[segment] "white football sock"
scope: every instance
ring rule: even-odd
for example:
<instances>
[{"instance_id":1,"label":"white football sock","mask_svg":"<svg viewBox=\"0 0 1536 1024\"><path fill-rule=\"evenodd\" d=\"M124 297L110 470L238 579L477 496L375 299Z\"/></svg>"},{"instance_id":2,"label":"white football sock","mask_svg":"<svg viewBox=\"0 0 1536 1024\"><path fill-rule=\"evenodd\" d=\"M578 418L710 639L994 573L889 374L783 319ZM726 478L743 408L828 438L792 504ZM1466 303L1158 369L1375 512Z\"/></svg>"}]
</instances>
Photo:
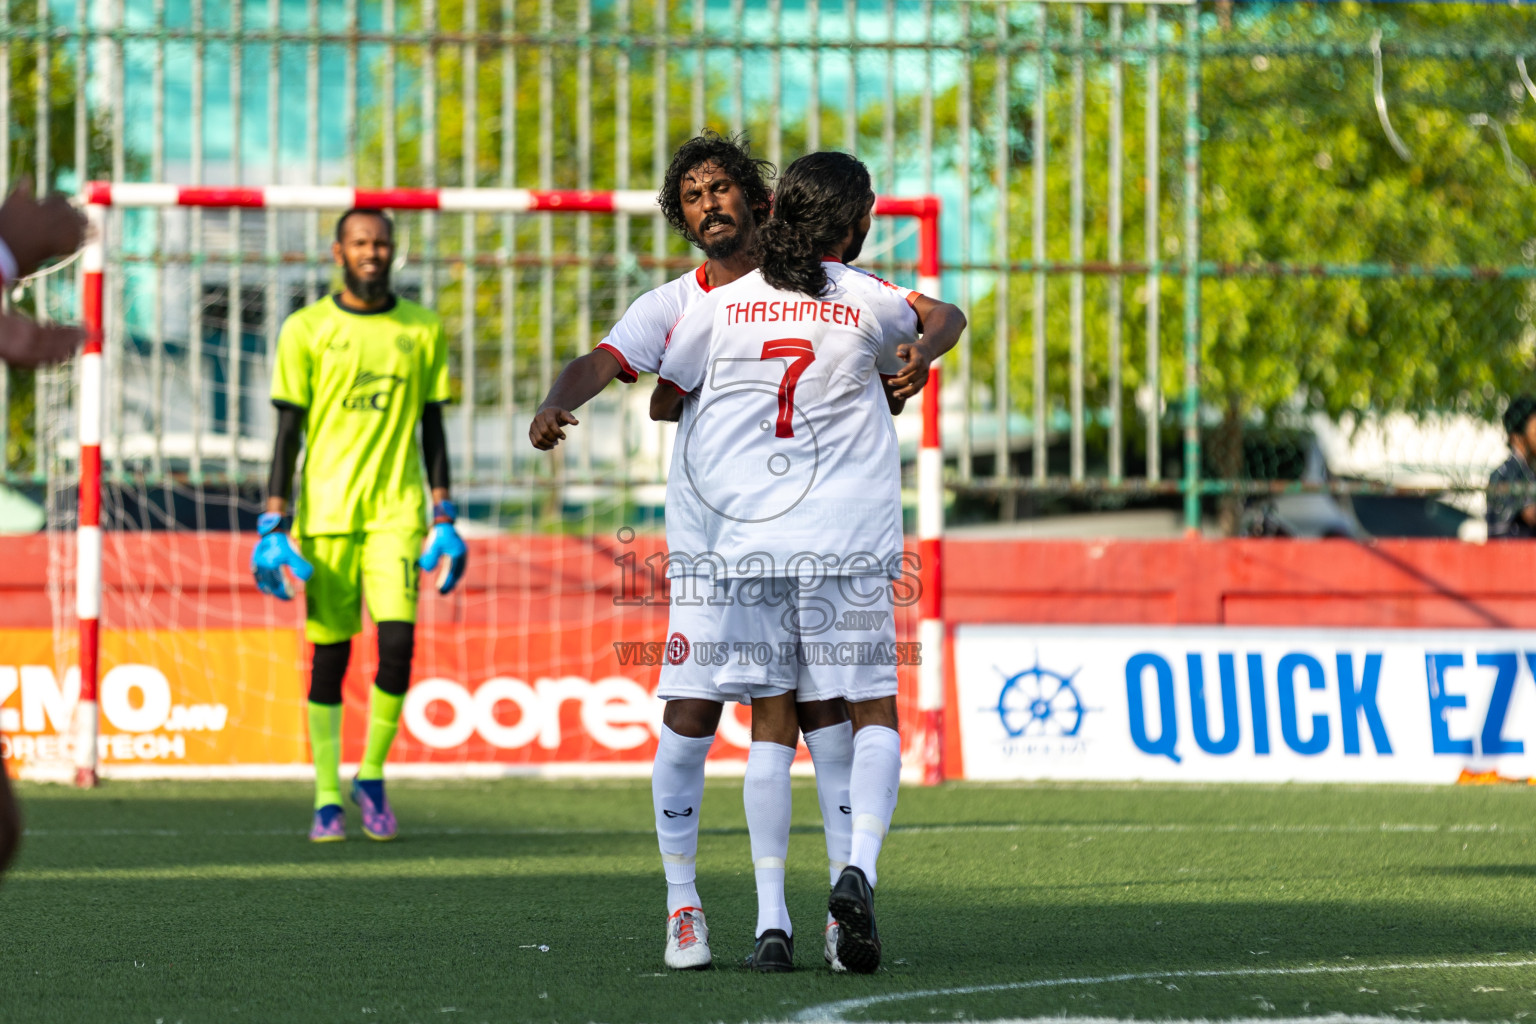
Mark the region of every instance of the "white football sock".
<instances>
[{"instance_id":1,"label":"white football sock","mask_svg":"<svg viewBox=\"0 0 1536 1024\"><path fill-rule=\"evenodd\" d=\"M781 928L789 935L793 934L785 898L785 868L791 824L791 803L790 767L795 757L795 748L769 742L753 742L750 747L744 782L744 800L758 899L758 915L755 935L760 936L768 929Z\"/></svg>"},{"instance_id":2,"label":"white football sock","mask_svg":"<svg viewBox=\"0 0 1536 1024\"><path fill-rule=\"evenodd\" d=\"M700 808L704 785L704 765L714 737L684 737L663 725L653 766L652 786L655 823L668 889L668 916L687 906L702 907L696 888L695 860L698 842Z\"/></svg>"},{"instance_id":3,"label":"white football sock","mask_svg":"<svg viewBox=\"0 0 1536 1024\"><path fill-rule=\"evenodd\" d=\"M896 730L881 726L865 726L854 733L852 768L850 782L850 805L852 809L852 838L849 864L863 871L872 888L876 883L876 863L896 806L901 766L900 737Z\"/></svg>"},{"instance_id":4,"label":"white football sock","mask_svg":"<svg viewBox=\"0 0 1536 1024\"><path fill-rule=\"evenodd\" d=\"M822 814L829 865L830 884L834 884L851 857L852 819L849 789L853 758L853 733L851 722L842 722L803 734L814 764L818 798Z\"/></svg>"}]
</instances>

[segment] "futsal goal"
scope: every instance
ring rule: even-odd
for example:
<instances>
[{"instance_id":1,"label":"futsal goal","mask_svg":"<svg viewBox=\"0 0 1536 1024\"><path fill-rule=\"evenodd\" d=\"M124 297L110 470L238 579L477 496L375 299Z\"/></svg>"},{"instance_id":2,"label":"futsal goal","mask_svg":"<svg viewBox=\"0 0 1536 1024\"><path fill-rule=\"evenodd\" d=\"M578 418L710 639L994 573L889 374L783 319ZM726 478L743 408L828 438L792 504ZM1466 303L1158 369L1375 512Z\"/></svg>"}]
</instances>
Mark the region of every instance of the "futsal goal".
<instances>
[{"instance_id":1,"label":"futsal goal","mask_svg":"<svg viewBox=\"0 0 1536 1024\"><path fill-rule=\"evenodd\" d=\"M653 751L661 704L652 697L667 636L663 489L673 427L648 421L648 386L614 384L585 408L556 453L535 452L527 441L528 420L562 364L594 346L636 296L702 262L665 225L652 193L466 189L364 189L298 186L237 187L92 183L83 194L93 230L81 271L83 314L91 337L73 372L59 375L46 396L50 571L37 613L51 628L37 643L24 724L9 740L11 760L29 775L71 774L81 786L110 777L303 776L308 770L303 711L307 663L300 601L281 603L256 592L248 567L275 427L266 393L281 320L331 290L329 235L337 212L354 206L386 208L397 218L394 289L439 311L449 336L455 394L446 422L461 529L472 547L468 577L448 598L422 588L414 674L391 767L397 774L643 774ZM938 781L946 679L938 555L944 504L937 378L902 420L909 539L918 581L898 594L898 634L919 656L899 669L908 776ZM883 276L939 294L940 203L933 197L879 197L863 263ZM367 686L375 667L372 625L365 625L345 684L344 760L361 751ZM726 714L712 760L739 767L749 742L747 711Z\"/></svg>"}]
</instances>

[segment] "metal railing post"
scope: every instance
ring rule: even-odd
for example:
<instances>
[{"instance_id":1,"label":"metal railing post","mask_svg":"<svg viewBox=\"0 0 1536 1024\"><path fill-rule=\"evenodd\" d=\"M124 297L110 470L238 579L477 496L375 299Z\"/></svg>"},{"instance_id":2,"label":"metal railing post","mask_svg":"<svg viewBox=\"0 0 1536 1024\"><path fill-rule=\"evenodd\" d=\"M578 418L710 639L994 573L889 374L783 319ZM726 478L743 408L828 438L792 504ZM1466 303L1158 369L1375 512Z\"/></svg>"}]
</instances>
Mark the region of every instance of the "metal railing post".
<instances>
[{"instance_id":1,"label":"metal railing post","mask_svg":"<svg viewBox=\"0 0 1536 1024\"><path fill-rule=\"evenodd\" d=\"M1182 271L1184 287L1184 390L1183 413L1184 439L1184 522L1186 535L1198 535L1201 524L1201 443L1199 425L1201 337L1200 306L1201 282L1199 260L1200 232L1200 138L1201 59L1199 5L1190 5L1185 12L1184 23L1186 64L1185 73L1185 96Z\"/></svg>"}]
</instances>

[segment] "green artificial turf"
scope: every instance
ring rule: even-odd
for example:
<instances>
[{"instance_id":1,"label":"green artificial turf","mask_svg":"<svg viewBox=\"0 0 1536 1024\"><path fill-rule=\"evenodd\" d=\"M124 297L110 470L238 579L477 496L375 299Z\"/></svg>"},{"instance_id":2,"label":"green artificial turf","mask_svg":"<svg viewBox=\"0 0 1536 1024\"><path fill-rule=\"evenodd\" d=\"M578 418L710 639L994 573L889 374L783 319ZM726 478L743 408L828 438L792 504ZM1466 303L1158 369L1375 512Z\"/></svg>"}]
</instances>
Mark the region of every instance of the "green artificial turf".
<instances>
[{"instance_id":1,"label":"green artificial turf","mask_svg":"<svg viewBox=\"0 0 1536 1024\"><path fill-rule=\"evenodd\" d=\"M1536 788L1058 786L906 788L882 862L877 904L887 963L874 977L831 976L821 964L821 935L827 879L813 788L797 781L789 880L799 971L759 977L734 966L749 951L755 908L739 782L710 783L698 862L717 969L678 974L661 967L665 905L646 782L399 782L390 787L403 835L390 844L354 839L315 847L304 841L310 792L296 783L111 783L92 793L36 784L19 787L30 831L18 863L0 886L0 1022L453 1021L570 1021L951 1020L1057 1016L1156 1019L1321 1017L1339 1013L1415 1019L1519 1020L1536 1012Z\"/></svg>"}]
</instances>

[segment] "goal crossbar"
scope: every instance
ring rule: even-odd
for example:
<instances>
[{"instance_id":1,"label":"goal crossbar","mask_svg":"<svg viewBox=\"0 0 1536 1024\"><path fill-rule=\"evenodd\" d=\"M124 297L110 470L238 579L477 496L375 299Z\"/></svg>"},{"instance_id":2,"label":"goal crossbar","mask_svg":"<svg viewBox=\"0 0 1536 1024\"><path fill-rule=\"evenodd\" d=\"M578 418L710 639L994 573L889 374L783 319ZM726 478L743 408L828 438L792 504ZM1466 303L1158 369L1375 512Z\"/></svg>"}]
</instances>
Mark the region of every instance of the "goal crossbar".
<instances>
[{"instance_id":1,"label":"goal crossbar","mask_svg":"<svg viewBox=\"0 0 1536 1024\"><path fill-rule=\"evenodd\" d=\"M600 213L661 216L655 192L640 190L550 190L482 188L418 188L364 189L333 186L193 186L164 183L119 183L97 182L88 185L82 198L88 207L186 207L291 210L343 210L356 207L460 213ZM940 266L939 222L942 206L938 197L930 195L913 197L877 196L873 212L880 216L915 218L918 222L918 264L919 290L925 294L938 295Z\"/></svg>"},{"instance_id":2,"label":"goal crossbar","mask_svg":"<svg viewBox=\"0 0 1536 1024\"><path fill-rule=\"evenodd\" d=\"M107 210L113 207L157 208L184 207L290 210L343 210L356 207L469 214L608 214L662 216L655 192L638 190L554 190L479 188L419 188L363 189L331 186L279 185L251 187L183 185L172 183L89 182L80 196L92 228L82 256L82 310L87 339L79 359L78 424L79 462L76 605L79 633L80 693L72 727L76 785L91 786L97 783L99 643L102 598L101 459L104 389L102 357ZM936 366L923 393L921 446L918 453L919 643L922 654L917 674L919 768L924 783L941 782L947 640L941 605L940 543L943 526L943 466L940 434L939 375ZM918 221L918 291L935 298L941 290L940 198L929 195L912 197L878 196L872 213Z\"/></svg>"}]
</instances>

